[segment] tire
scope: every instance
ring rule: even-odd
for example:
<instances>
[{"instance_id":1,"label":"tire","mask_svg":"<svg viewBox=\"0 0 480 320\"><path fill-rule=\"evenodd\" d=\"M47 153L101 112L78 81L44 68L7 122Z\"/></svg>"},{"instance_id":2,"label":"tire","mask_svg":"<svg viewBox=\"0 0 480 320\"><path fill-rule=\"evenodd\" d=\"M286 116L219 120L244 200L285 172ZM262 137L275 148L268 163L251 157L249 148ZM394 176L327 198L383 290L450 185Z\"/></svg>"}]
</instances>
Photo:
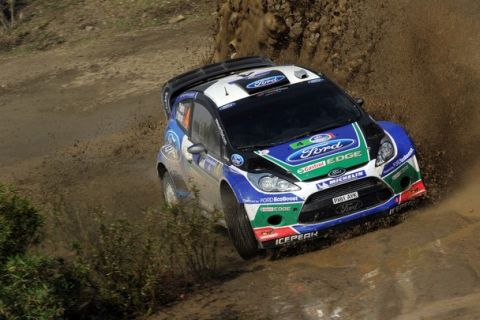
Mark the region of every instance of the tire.
<instances>
[{"instance_id":1,"label":"tire","mask_svg":"<svg viewBox=\"0 0 480 320\"><path fill-rule=\"evenodd\" d=\"M223 204L223 209L229 235L232 241L234 246L241 257L246 260L252 259L258 255L258 243L253 231L249 218L243 205L238 203L232 192L230 190L229 194L224 197Z\"/></svg>"},{"instance_id":2,"label":"tire","mask_svg":"<svg viewBox=\"0 0 480 320\"><path fill-rule=\"evenodd\" d=\"M175 187L173 181L168 172L165 172L162 178L162 182L163 192L165 202L169 207L178 203L178 198L176 194Z\"/></svg>"}]
</instances>

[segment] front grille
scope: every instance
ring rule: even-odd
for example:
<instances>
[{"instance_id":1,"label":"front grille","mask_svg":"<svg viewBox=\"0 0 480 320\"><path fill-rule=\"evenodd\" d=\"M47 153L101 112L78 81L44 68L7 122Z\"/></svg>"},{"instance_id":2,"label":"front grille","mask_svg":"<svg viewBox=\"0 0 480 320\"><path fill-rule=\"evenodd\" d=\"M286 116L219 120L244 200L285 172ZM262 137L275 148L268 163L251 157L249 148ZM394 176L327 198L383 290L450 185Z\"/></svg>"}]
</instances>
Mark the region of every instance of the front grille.
<instances>
[{"instance_id":1,"label":"front grille","mask_svg":"<svg viewBox=\"0 0 480 320\"><path fill-rule=\"evenodd\" d=\"M317 223L346 215L375 206L384 202L392 197L393 193L387 185L377 178L370 177L345 184L315 193L307 199L298 218L298 222L306 224L311 223ZM339 204L333 204L333 198L348 194L358 191L359 197Z\"/></svg>"}]
</instances>

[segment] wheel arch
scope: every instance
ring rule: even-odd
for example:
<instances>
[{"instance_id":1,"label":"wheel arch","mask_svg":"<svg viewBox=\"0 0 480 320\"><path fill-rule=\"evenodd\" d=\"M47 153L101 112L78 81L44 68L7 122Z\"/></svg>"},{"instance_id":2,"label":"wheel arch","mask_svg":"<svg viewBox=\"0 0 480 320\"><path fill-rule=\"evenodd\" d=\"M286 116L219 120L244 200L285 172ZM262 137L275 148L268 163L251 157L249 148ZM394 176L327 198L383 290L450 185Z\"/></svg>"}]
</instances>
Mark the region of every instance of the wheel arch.
<instances>
[{"instance_id":1,"label":"wheel arch","mask_svg":"<svg viewBox=\"0 0 480 320\"><path fill-rule=\"evenodd\" d=\"M166 167L163 163L159 162L157 164L157 173L159 178L162 179L166 172L167 173L168 171Z\"/></svg>"},{"instance_id":2,"label":"wheel arch","mask_svg":"<svg viewBox=\"0 0 480 320\"><path fill-rule=\"evenodd\" d=\"M234 189L227 180L223 179L220 183L220 196L222 203L222 204L226 201L230 200L234 200L238 203L242 203L240 202L238 196L236 193Z\"/></svg>"}]
</instances>

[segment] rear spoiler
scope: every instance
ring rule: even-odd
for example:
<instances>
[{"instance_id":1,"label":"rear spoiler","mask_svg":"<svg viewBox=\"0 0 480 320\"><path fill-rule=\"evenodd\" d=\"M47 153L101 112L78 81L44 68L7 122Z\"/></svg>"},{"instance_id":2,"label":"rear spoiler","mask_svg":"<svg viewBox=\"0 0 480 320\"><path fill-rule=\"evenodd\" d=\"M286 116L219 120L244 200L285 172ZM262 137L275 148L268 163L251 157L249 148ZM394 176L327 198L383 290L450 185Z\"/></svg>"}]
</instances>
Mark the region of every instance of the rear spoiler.
<instances>
[{"instance_id":1,"label":"rear spoiler","mask_svg":"<svg viewBox=\"0 0 480 320\"><path fill-rule=\"evenodd\" d=\"M269 58L258 56L252 56L223 61L190 71L175 77L165 83L161 92L162 100L165 114L167 118L170 116L172 106L177 96L183 92L193 87L209 81L223 77L235 72L250 69L265 67L270 67L275 65Z\"/></svg>"}]
</instances>

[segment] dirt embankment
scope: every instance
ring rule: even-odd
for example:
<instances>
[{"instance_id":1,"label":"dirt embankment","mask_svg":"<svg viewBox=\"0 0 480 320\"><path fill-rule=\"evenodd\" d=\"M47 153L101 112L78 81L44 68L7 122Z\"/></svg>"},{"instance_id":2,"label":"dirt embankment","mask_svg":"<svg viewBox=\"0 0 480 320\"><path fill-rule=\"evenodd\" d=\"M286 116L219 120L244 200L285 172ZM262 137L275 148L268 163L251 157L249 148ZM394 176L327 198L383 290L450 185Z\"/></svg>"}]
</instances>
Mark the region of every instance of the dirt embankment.
<instances>
[{"instance_id":1,"label":"dirt embankment","mask_svg":"<svg viewBox=\"0 0 480 320\"><path fill-rule=\"evenodd\" d=\"M432 199L438 199L444 194L458 187L457 178L475 162L480 154L480 130L477 124L480 119L478 103L480 99L480 66L478 32L480 28L480 3L474 0L450 1L375 1L371 0L355 1L340 0L302 1L222 1L219 6L215 59L255 54L265 54L280 62L293 62L310 66L323 72L346 87L354 95L360 95L366 99L366 107L376 118L397 121L407 128L418 145L424 172Z\"/></svg>"}]
</instances>

